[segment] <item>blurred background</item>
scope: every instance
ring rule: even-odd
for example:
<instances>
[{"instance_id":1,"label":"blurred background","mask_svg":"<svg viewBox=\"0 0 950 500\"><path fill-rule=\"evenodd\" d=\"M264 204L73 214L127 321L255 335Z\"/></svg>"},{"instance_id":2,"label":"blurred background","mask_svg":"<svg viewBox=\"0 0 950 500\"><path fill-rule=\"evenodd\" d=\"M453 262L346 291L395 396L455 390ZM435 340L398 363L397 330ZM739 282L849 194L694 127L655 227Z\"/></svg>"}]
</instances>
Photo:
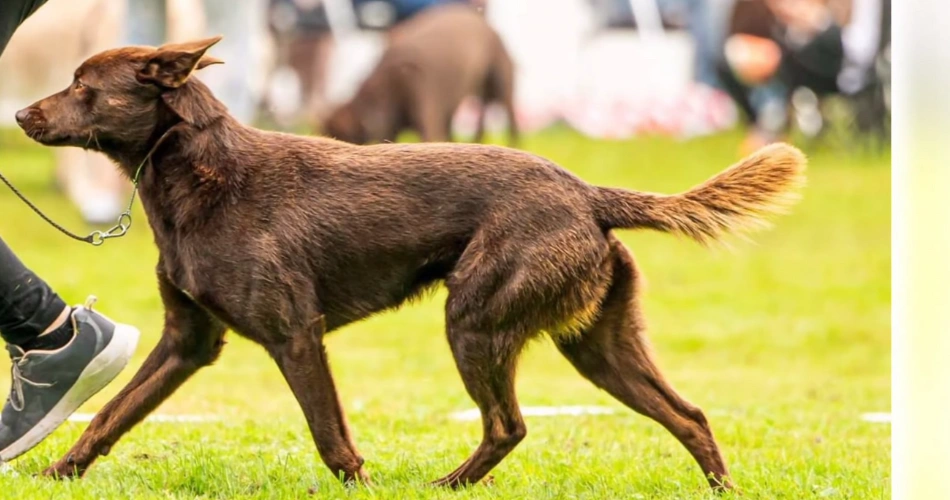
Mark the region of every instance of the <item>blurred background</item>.
<instances>
[{"instance_id":1,"label":"blurred background","mask_svg":"<svg viewBox=\"0 0 950 500\"><path fill-rule=\"evenodd\" d=\"M269 128L330 135L356 143L395 139L399 132L423 132L424 124L412 122L413 109L404 110L406 124L396 124L398 116L376 117L385 106L425 107L401 88L441 100L439 113L448 115L448 133L420 134L423 140L479 140L479 128L496 135L514 127L527 134L558 126L572 128L584 136L622 140L649 134L687 139L738 128L744 131L740 154L779 139L808 143L828 139L843 147L889 142L890 0L240 0L52 0L19 30L0 64L0 125L12 125L14 110L66 86L72 69L92 53L117 45L153 45L217 34L225 37L212 51L227 64L206 69L200 76L240 121ZM58 150L56 186L63 190L89 224L109 224L117 216L128 187L104 158L79 150ZM466 17L452 4L468 4L474 14Z\"/></svg>"}]
</instances>

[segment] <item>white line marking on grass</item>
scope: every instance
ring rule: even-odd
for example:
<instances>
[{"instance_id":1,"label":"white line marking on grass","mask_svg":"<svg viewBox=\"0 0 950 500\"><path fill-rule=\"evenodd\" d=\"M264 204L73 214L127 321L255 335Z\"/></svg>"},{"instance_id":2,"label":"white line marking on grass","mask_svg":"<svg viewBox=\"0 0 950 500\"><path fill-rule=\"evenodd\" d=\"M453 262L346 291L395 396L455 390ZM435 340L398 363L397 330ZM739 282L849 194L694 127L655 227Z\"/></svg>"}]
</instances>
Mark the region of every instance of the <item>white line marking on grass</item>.
<instances>
[{"instance_id":1,"label":"white line marking on grass","mask_svg":"<svg viewBox=\"0 0 950 500\"><path fill-rule=\"evenodd\" d=\"M527 406L521 408L522 416L557 416L566 415L570 416L593 415L604 415L615 414L616 412L613 408L594 406L567 406L545 407L531 407ZM473 421L481 419L481 415L478 409L471 409L452 413L451 417L456 420L467 421Z\"/></svg>"},{"instance_id":2,"label":"white line marking on grass","mask_svg":"<svg viewBox=\"0 0 950 500\"><path fill-rule=\"evenodd\" d=\"M868 422L879 423L891 423L891 413L885 412L872 412L862 414L861 419Z\"/></svg>"},{"instance_id":3,"label":"white line marking on grass","mask_svg":"<svg viewBox=\"0 0 950 500\"><path fill-rule=\"evenodd\" d=\"M145 421L160 423L203 423L220 421L220 417L212 415L175 415L155 414L147 417ZM96 414L77 413L70 416L68 421L73 422L90 422Z\"/></svg>"},{"instance_id":4,"label":"white line marking on grass","mask_svg":"<svg viewBox=\"0 0 950 500\"><path fill-rule=\"evenodd\" d=\"M18 477L19 473L8 463L4 462L0 462L0 476Z\"/></svg>"}]
</instances>

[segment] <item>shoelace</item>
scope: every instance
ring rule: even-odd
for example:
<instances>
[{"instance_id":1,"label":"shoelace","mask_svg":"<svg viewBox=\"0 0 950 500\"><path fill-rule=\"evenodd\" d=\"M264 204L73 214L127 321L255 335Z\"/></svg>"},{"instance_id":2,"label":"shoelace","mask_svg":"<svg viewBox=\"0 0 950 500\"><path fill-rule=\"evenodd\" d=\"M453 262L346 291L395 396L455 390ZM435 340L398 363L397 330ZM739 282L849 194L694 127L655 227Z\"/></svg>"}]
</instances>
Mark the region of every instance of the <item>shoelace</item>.
<instances>
[{"instance_id":1,"label":"shoelace","mask_svg":"<svg viewBox=\"0 0 950 500\"><path fill-rule=\"evenodd\" d=\"M49 387L53 385L52 383L42 383L31 381L22 374L19 367L19 362L22 358L17 357L12 360L11 369L12 388L9 400L14 410L18 411L22 411L25 405L25 400L23 394L23 384L25 383L35 387Z\"/></svg>"}]
</instances>

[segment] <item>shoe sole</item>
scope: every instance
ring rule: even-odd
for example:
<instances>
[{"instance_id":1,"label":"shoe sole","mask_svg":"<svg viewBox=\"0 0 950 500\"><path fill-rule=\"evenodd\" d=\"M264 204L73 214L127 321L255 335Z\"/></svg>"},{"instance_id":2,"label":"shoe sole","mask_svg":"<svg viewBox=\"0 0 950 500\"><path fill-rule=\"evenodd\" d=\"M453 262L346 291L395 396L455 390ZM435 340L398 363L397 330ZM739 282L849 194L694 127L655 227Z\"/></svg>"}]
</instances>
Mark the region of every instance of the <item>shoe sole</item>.
<instances>
[{"instance_id":1,"label":"shoe sole","mask_svg":"<svg viewBox=\"0 0 950 500\"><path fill-rule=\"evenodd\" d=\"M0 462L9 461L27 452L40 443L68 419L81 405L111 382L125 367L135 351L140 333L135 327L116 323L111 341L86 367L71 388L44 418L21 438L0 452Z\"/></svg>"}]
</instances>

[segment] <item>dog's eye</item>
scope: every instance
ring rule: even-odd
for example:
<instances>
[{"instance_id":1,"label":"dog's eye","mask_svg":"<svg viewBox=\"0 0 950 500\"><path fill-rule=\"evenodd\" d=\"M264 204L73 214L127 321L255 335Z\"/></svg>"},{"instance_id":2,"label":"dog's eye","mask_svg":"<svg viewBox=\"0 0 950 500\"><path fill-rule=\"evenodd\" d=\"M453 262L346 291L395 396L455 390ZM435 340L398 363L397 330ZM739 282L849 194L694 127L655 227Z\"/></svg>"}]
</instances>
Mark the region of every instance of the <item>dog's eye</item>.
<instances>
[{"instance_id":1,"label":"dog's eye","mask_svg":"<svg viewBox=\"0 0 950 500\"><path fill-rule=\"evenodd\" d=\"M78 79L75 83L75 90L83 90L85 87L85 85L80 81Z\"/></svg>"}]
</instances>

